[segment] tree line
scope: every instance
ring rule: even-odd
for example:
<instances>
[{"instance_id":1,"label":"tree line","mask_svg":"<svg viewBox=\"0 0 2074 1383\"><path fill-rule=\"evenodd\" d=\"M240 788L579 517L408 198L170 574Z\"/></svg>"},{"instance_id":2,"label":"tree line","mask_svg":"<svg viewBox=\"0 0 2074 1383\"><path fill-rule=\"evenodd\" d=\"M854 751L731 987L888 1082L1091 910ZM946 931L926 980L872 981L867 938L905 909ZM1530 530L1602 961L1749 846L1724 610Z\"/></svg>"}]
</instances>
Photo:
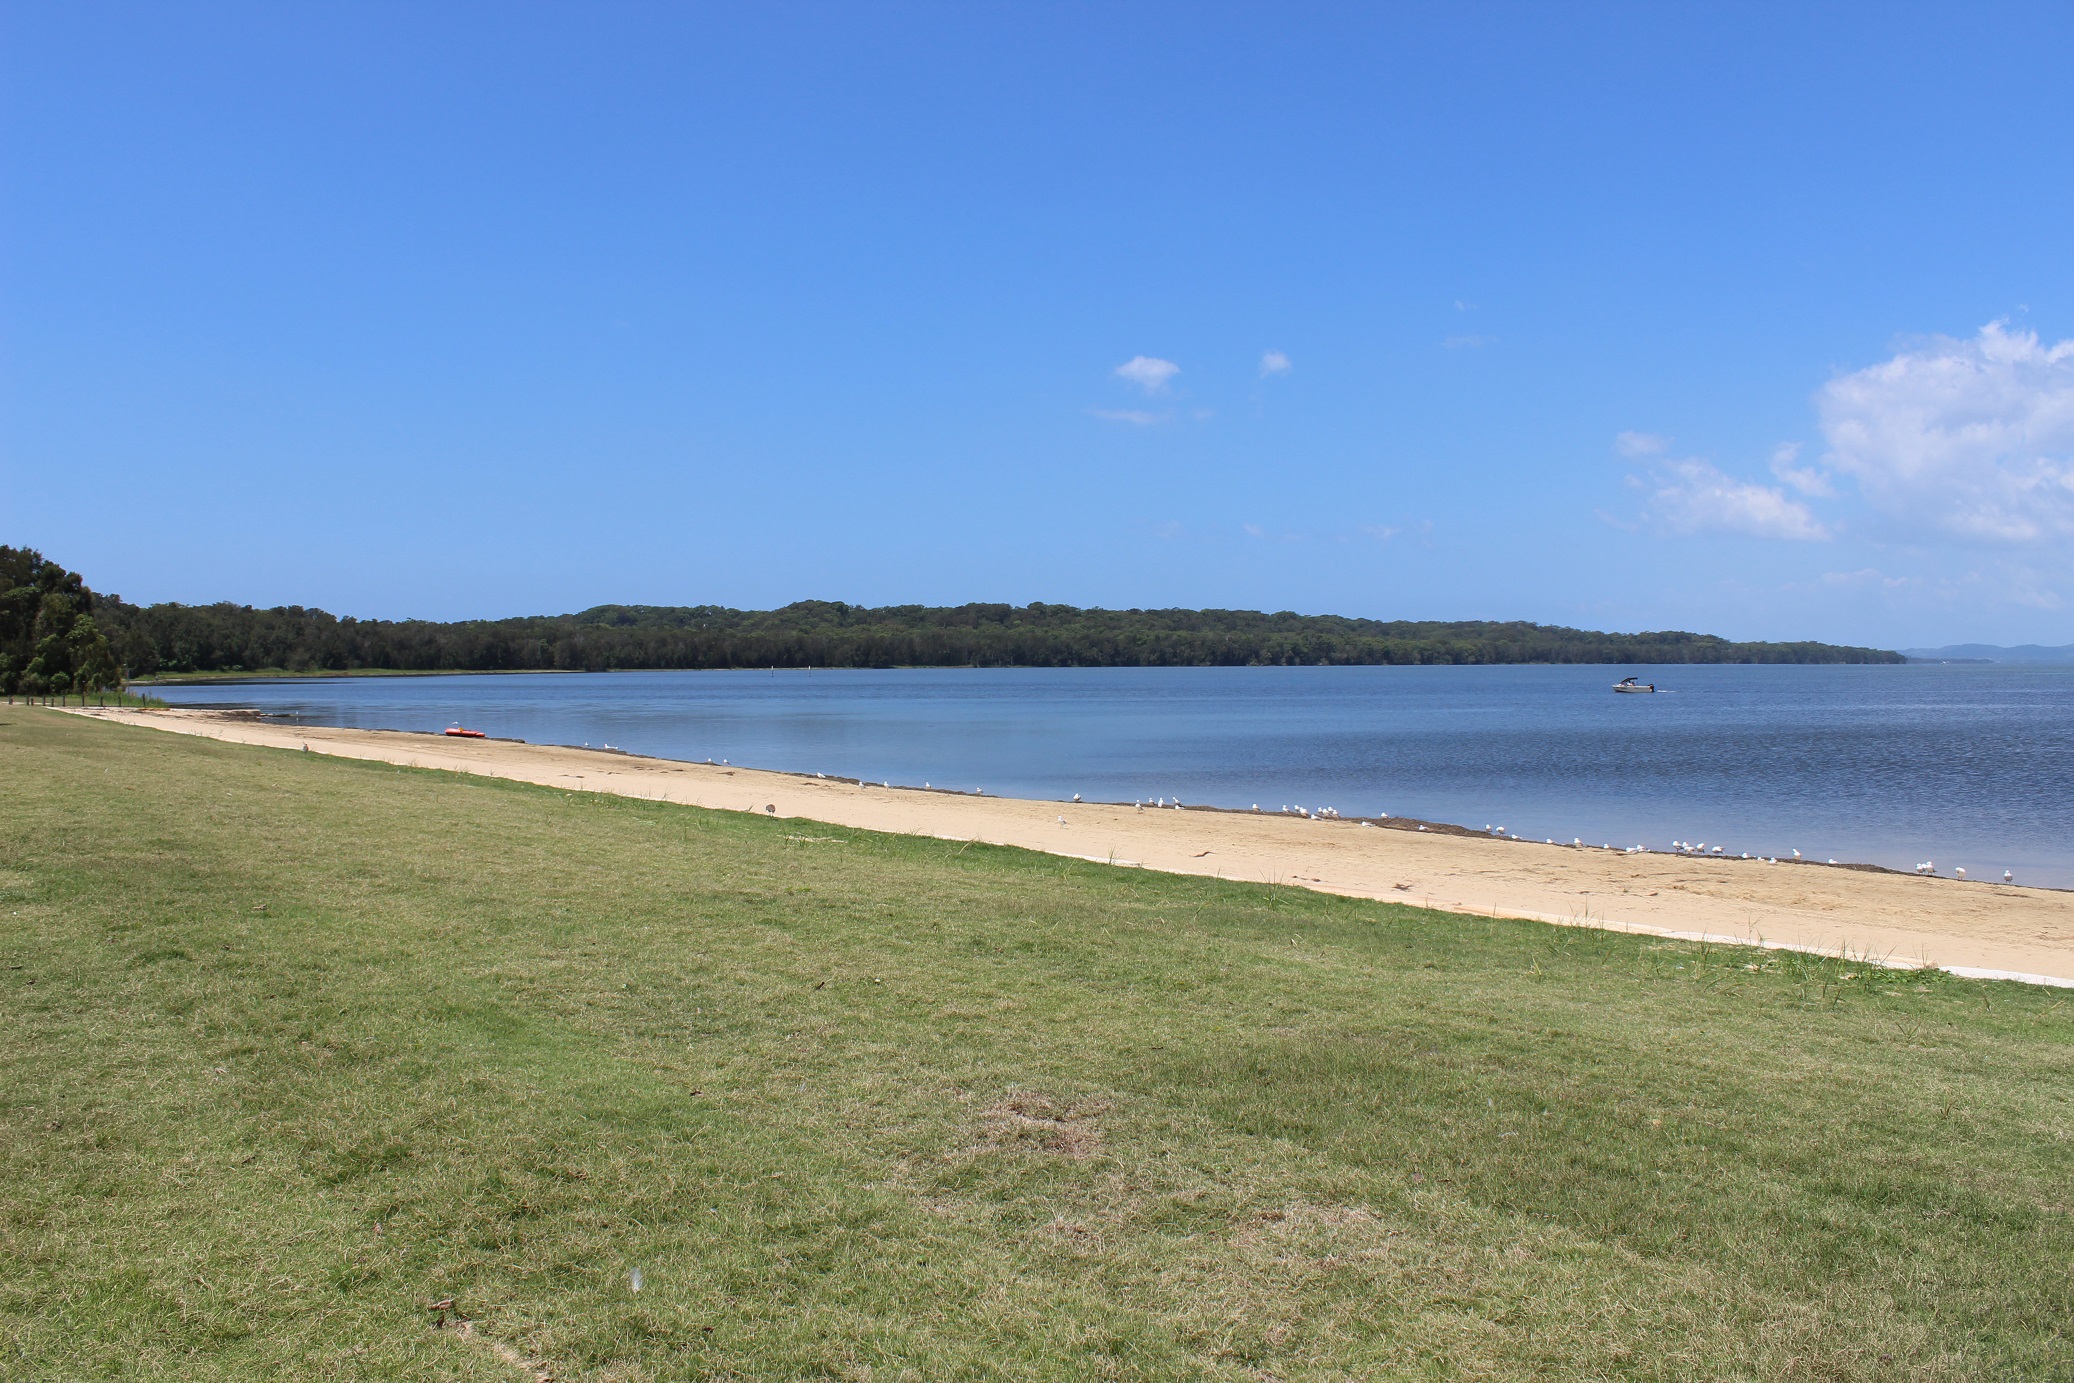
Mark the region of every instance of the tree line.
<instances>
[{"instance_id":1,"label":"tree line","mask_svg":"<svg viewBox=\"0 0 2074 1383\"><path fill-rule=\"evenodd\" d=\"M97 600L78 573L69 571L32 549L0 546L0 692L7 696L58 697L101 691L118 685L122 675L119 659L95 616Z\"/></svg>"},{"instance_id":2,"label":"tree line","mask_svg":"<svg viewBox=\"0 0 2074 1383\"><path fill-rule=\"evenodd\" d=\"M361 620L297 606L260 609L235 604L134 606L108 596L97 607L115 656L132 677L202 672L602 670L934 666L1043 667L1570 663L1891 663L1905 661L1896 652L1804 642L1737 642L1681 631L1615 634L1520 622L1391 621L1231 610L1106 610L1053 604L865 607L811 600L774 610L606 605L573 614L448 622Z\"/></svg>"}]
</instances>

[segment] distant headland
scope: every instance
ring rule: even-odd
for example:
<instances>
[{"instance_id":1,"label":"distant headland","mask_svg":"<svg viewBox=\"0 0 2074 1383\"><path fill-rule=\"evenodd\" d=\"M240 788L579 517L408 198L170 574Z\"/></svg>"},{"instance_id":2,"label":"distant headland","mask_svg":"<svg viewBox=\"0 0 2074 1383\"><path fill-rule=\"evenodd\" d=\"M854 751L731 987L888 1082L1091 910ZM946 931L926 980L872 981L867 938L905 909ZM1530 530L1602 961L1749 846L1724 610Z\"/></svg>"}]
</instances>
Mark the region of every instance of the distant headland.
<instances>
[{"instance_id":1,"label":"distant headland","mask_svg":"<svg viewBox=\"0 0 2074 1383\"><path fill-rule=\"evenodd\" d=\"M2074 645L2052 646L2029 645L2000 646L1977 643L1901 650L1908 661L1927 663L1964 663L2065 664L2074 663Z\"/></svg>"},{"instance_id":2,"label":"distant headland","mask_svg":"<svg viewBox=\"0 0 2074 1383\"><path fill-rule=\"evenodd\" d=\"M1403 621L1229 610L1079 608L1060 604L860 607L839 602L803 601L765 612L724 608L603 605L572 614L452 622L360 620L300 607L257 609L233 604L132 606L110 596L96 606L111 643L130 676L277 671L401 672L916 667L1090 667L1494 664L1901 663L1898 652L1806 642L1737 642L1689 632L1607 633L1521 622Z\"/></svg>"}]
</instances>

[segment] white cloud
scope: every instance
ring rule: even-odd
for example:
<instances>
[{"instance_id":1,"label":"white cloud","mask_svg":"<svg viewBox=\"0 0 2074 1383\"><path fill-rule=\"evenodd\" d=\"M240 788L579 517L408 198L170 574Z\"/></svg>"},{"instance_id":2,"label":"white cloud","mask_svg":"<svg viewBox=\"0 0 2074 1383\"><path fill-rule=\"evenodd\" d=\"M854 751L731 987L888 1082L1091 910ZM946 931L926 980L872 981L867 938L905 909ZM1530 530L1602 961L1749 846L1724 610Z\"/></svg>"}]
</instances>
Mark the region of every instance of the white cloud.
<instances>
[{"instance_id":1,"label":"white cloud","mask_svg":"<svg viewBox=\"0 0 2074 1383\"><path fill-rule=\"evenodd\" d=\"M1270 350L1263 353L1259 363L1259 373L1262 378L1290 373L1293 367L1292 361L1286 354L1278 350Z\"/></svg>"},{"instance_id":2,"label":"white cloud","mask_svg":"<svg viewBox=\"0 0 2074 1383\"><path fill-rule=\"evenodd\" d=\"M1639 532L1642 526L1634 521L1622 518L1602 508L1595 508L1594 513L1597 518L1608 525L1627 532Z\"/></svg>"},{"instance_id":3,"label":"white cloud","mask_svg":"<svg viewBox=\"0 0 2074 1383\"><path fill-rule=\"evenodd\" d=\"M1865 568L1851 572L1824 572L1818 579L1822 585L1830 587L1857 588L1877 587L1891 590L1920 583L1919 578L1890 576L1875 568Z\"/></svg>"},{"instance_id":4,"label":"white cloud","mask_svg":"<svg viewBox=\"0 0 2074 1383\"><path fill-rule=\"evenodd\" d=\"M1799 442L1781 443L1775 448L1770 462L1773 474L1804 495L1819 497L1830 497L1836 494L1829 476L1817 467L1801 467L1796 465L1801 449Z\"/></svg>"},{"instance_id":5,"label":"white cloud","mask_svg":"<svg viewBox=\"0 0 2074 1383\"><path fill-rule=\"evenodd\" d=\"M1172 413L1156 413L1130 409L1091 409L1093 416L1108 421L1126 423L1141 426L1151 425L1167 421L1172 417Z\"/></svg>"},{"instance_id":6,"label":"white cloud","mask_svg":"<svg viewBox=\"0 0 2074 1383\"><path fill-rule=\"evenodd\" d=\"M1985 543L2025 544L2074 535L2074 339L2045 347L2034 332L2014 332L1994 321L1969 340L1938 337L1875 366L1833 379L1816 397L1831 467L1853 478L1872 507L1903 525Z\"/></svg>"},{"instance_id":7,"label":"white cloud","mask_svg":"<svg viewBox=\"0 0 2074 1383\"><path fill-rule=\"evenodd\" d=\"M1150 395L1164 392L1170 380L1180 372L1180 367L1173 362L1164 359L1139 355L1117 367L1113 373L1118 377L1140 386Z\"/></svg>"},{"instance_id":8,"label":"white cloud","mask_svg":"<svg viewBox=\"0 0 2074 1383\"><path fill-rule=\"evenodd\" d=\"M1785 495L1782 490L1733 479L1702 458L1666 461L1655 469L1653 490L1647 509L1650 520L1676 533L1716 531L1783 540L1820 540L1830 536L1804 504Z\"/></svg>"},{"instance_id":9,"label":"white cloud","mask_svg":"<svg viewBox=\"0 0 2074 1383\"><path fill-rule=\"evenodd\" d=\"M1636 458L1660 455L1667 449L1671 439L1662 436L1634 431L1623 431L1615 438L1615 448L1623 457Z\"/></svg>"}]
</instances>

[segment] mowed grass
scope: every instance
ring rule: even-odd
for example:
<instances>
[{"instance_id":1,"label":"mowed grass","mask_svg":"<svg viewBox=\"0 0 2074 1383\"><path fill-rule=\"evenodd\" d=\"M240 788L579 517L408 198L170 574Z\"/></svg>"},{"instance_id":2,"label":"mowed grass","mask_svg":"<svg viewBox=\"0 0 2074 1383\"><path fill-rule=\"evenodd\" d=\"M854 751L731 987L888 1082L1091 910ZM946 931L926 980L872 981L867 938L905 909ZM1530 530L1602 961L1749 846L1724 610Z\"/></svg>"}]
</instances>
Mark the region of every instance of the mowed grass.
<instances>
[{"instance_id":1,"label":"mowed grass","mask_svg":"<svg viewBox=\"0 0 2074 1383\"><path fill-rule=\"evenodd\" d=\"M2074 1256L2074 1006L2056 992L1500 921L968 847L216 744L16 707L0 717L0 1377L525 1379L521 1355L560 1379L2064 1379Z\"/></svg>"}]
</instances>

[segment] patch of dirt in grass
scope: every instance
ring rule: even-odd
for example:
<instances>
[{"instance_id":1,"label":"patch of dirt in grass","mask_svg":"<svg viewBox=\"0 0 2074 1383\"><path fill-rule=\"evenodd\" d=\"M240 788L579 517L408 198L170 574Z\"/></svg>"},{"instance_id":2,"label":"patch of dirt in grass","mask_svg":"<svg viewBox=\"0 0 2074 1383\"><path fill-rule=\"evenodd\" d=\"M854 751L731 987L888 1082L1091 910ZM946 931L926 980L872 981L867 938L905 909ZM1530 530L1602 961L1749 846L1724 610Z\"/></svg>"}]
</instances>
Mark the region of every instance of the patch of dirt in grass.
<instances>
[{"instance_id":1,"label":"patch of dirt in grass","mask_svg":"<svg viewBox=\"0 0 2074 1383\"><path fill-rule=\"evenodd\" d=\"M986 1110L983 1116L983 1145L992 1147L1033 1146L1043 1152L1073 1160L1086 1160L1099 1154L1103 1137L1097 1120L1112 1108L1107 1102L1096 1100L1069 1105L1040 1092L1016 1090Z\"/></svg>"},{"instance_id":2,"label":"patch of dirt in grass","mask_svg":"<svg viewBox=\"0 0 2074 1383\"><path fill-rule=\"evenodd\" d=\"M1104 1238L1100 1231L1081 1222L1068 1219L1057 1215L1051 1222L1039 1228L1036 1232L1050 1247L1084 1255L1097 1254L1105 1247Z\"/></svg>"},{"instance_id":3,"label":"patch of dirt in grass","mask_svg":"<svg viewBox=\"0 0 2074 1383\"><path fill-rule=\"evenodd\" d=\"M1395 1233L1367 1209L1350 1206L1323 1206L1300 1202L1287 1207L1260 1211L1238 1225L1231 1239L1243 1260L1257 1266L1271 1264L1307 1272L1332 1270L1388 1257Z\"/></svg>"},{"instance_id":4,"label":"patch of dirt in grass","mask_svg":"<svg viewBox=\"0 0 2074 1383\"><path fill-rule=\"evenodd\" d=\"M522 1372L531 1383L556 1383L551 1368L542 1361L530 1359L508 1343L480 1334L472 1321L461 1320L453 1327L456 1335L465 1341L487 1350L513 1370Z\"/></svg>"},{"instance_id":5,"label":"patch of dirt in grass","mask_svg":"<svg viewBox=\"0 0 2074 1383\"><path fill-rule=\"evenodd\" d=\"M1372 1225L1377 1221L1372 1212L1359 1207L1345 1206L1321 1206L1300 1202L1288 1207L1260 1211L1241 1224L1233 1239L1239 1246L1249 1248L1274 1240L1287 1240L1322 1230L1330 1231L1352 1226Z\"/></svg>"}]
</instances>

